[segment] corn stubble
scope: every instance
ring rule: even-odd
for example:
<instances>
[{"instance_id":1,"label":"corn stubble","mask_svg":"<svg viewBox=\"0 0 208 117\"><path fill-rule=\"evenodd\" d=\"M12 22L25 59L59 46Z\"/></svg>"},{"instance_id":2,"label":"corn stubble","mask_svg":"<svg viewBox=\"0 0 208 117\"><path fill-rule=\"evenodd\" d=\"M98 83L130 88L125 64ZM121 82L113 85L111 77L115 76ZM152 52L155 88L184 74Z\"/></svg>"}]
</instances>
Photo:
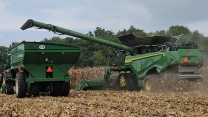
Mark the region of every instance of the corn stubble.
<instances>
[{"instance_id":1,"label":"corn stubble","mask_svg":"<svg viewBox=\"0 0 208 117\"><path fill-rule=\"evenodd\" d=\"M133 91L114 91L110 90L88 91L74 91L72 88L69 97L60 97L42 96L34 98L29 98L19 99L15 98L15 95L10 95L0 94L0 115L5 117L9 116L16 117L58 117L81 117L85 116L96 117L102 116L109 117L132 117L139 116L143 117L145 116L149 117L156 116L160 117L163 116L189 116L193 117L204 116L208 116L208 96L207 79L208 77L206 72L208 68L204 68L199 71L204 75L204 81L201 83L202 87L200 90L188 91L189 92L181 91L177 91L175 92L171 91L155 92ZM81 80L86 79L99 78L103 79L104 68L89 68L79 69L75 75L72 71L68 71L73 78L71 85L75 87Z\"/></svg>"}]
</instances>

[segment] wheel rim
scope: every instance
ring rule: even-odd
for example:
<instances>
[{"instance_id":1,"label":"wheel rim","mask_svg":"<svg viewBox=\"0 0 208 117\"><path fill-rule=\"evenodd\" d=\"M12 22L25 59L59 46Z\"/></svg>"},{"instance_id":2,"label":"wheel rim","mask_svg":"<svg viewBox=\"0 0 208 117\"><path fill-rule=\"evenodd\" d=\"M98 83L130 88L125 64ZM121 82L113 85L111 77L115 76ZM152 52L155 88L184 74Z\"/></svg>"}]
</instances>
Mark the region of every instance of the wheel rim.
<instances>
[{"instance_id":1,"label":"wheel rim","mask_svg":"<svg viewBox=\"0 0 208 117\"><path fill-rule=\"evenodd\" d=\"M124 87L126 84L125 78L122 76L120 76L120 86Z\"/></svg>"},{"instance_id":2,"label":"wheel rim","mask_svg":"<svg viewBox=\"0 0 208 117\"><path fill-rule=\"evenodd\" d=\"M15 91L17 95L18 93L18 78L16 78L15 81Z\"/></svg>"},{"instance_id":3,"label":"wheel rim","mask_svg":"<svg viewBox=\"0 0 208 117\"><path fill-rule=\"evenodd\" d=\"M151 84L149 80L148 79L145 83L145 86L146 90L150 91L151 89Z\"/></svg>"}]
</instances>

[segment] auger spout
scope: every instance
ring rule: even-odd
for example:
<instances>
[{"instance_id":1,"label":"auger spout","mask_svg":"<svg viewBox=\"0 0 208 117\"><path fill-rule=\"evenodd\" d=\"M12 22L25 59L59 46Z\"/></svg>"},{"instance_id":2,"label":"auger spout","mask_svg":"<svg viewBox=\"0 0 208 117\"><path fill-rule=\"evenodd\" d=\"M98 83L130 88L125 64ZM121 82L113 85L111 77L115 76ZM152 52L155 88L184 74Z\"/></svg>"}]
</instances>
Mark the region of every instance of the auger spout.
<instances>
[{"instance_id":1,"label":"auger spout","mask_svg":"<svg viewBox=\"0 0 208 117\"><path fill-rule=\"evenodd\" d=\"M23 30L33 27L33 26L44 29L51 31L53 31L55 33L59 33L68 35L83 39L97 43L108 46L118 49L127 51L131 53L133 53L133 48L123 45L119 44L106 40L94 37L80 33L70 30L60 27L50 24L46 24L41 22L35 21L31 19L28 19L23 25L21 28Z\"/></svg>"}]
</instances>

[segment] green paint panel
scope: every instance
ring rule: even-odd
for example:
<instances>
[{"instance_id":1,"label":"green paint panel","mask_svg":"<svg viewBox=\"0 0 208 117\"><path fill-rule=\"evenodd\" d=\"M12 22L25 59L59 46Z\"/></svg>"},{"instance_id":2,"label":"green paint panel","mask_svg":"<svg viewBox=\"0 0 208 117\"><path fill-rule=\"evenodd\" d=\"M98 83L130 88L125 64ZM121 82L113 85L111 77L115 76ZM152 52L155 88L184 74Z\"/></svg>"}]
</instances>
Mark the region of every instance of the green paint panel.
<instances>
[{"instance_id":1,"label":"green paint panel","mask_svg":"<svg viewBox=\"0 0 208 117\"><path fill-rule=\"evenodd\" d=\"M80 49L81 48L72 46L59 44L50 43L36 42L23 42L18 45L12 48L10 52L11 56L11 61L12 69L23 68L27 71L35 78L45 78L47 77L46 72L46 67L49 66L53 67L53 77L64 77L67 73L69 69L70 68L71 68L78 59L80 54Z\"/></svg>"}]
</instances>

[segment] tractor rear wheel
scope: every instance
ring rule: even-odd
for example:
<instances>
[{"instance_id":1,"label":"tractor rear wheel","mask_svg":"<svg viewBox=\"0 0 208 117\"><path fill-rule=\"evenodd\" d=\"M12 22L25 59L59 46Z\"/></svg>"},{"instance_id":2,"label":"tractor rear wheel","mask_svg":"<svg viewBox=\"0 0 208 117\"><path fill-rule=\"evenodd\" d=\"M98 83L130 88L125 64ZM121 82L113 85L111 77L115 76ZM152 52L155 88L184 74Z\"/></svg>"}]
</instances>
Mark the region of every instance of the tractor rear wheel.
<instances>
[{"instance_id":1,"label":"tractor rear wheel","mask_svg":"<svg viewBox=\"0 0 208 117\"><path fill-rule=\"evenodd\" d=\"M5 93L8 94L14 94L14 91L13 82L6 82L6 88Z\"/></svg>"},{"instance_id":2,"label":"tractor rear wheel","mask_svg":"<svg viewBox=\"0 0 208 117\"><path fill-rule=\"evenodd\" d=\"M18 77L16 77L16 86L15 84L16 90L16 97L18 98L22 98L26 96L27 89L26 80L26 76L24 72L19 72Z\"/></svg>"},{"instance_id":3,"label":"tractor rear wheel","mask_svg":"<svg viewBox=\"0 0 208 117\"><path fill-rule=\"evenodd\" d=\"M51 82L50 85L50 95L55 97L60 96L61 96L62 90L62 82Z\"/></svg>"},{"instance_id":4,"label":"tractor rear wheel","mask_svg":"<svg viewBox=\"0 0 208 117\"><path fill-rule=\"evenodd\" d=\"M149 74L146 76L145 77L143 84L143 90L146 91L159 91L160 87L162 87L161 84L162 86L160 79L160 77L156 74Z\"/></svg>"},{"instance_id":5,"label":"tractor rear wheel","mask_svg":"<svg viewBox=\"0 0 208 117\"><path fill-rule=\"evenodd\" d=\"M70 82L67 82L63 83L63 90L61 95L64 96L68 96L70 91Z\"/></svg>"}]
</instances>

